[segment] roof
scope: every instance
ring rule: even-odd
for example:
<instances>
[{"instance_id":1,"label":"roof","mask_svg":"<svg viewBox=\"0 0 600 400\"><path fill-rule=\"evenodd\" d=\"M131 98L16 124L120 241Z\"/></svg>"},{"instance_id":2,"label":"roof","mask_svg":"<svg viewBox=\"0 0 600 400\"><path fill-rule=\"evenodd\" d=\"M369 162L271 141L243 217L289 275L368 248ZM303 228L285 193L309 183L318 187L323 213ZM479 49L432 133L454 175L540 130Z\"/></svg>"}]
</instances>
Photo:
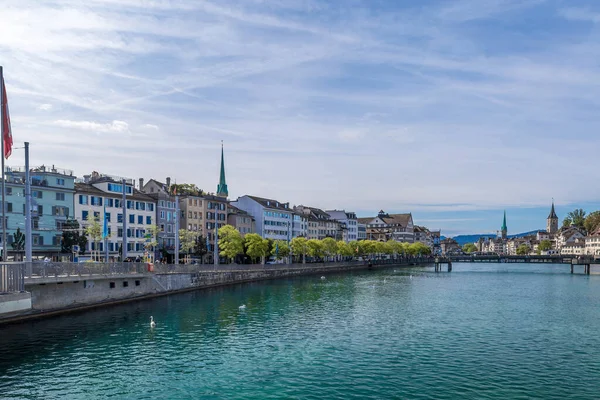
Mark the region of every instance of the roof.
<instances>
[{"instance_id":1,"label":"roof","mask_svg":"<svg viewBox=\"0 0 600 400\"><path fill-rule=\"evenodd\" d=\"M375 218L373 217L368 217L366 218L358 218L357 220L359 224L368 224Z\"/></svg>"},{"instance_id":2,"label":"roof","mask_svg":"<svg viewBox=\"0 0 600 400\"><path fill-rule=\"evenodd\" d=\"M247 197L248 197L260 204L262 206L266 208L283 210L285 211L292 212L293 210L289 208L289 203L283 203L273 199L261 198L262 197L252 196L248 195Z\"/></svg>"},{"instance_id":3,"label":"roof","mask_svg":"<svg viewBox=\"0 0 600 400\"><path fill-rule=\"evenodd\" d=\"M548 219L558 219L558 218L555 212L554 202L553 200L550 213L548 217Z\"/></svg>"},{"instance_id":4,"label":"roof","mask_svg":"<svg viewBox=\"0 0 600 400\"><path fill-rule=\"evenodd\" d=\"M399 225L404 227L408 226L408 224L412 219L412 213L406 213L404 214L384 214L386 215L381 214L376 217L366 218L367 222L362 222L368 224L376 218L381 219L385 224L390 225ZM366 219L364 218L360 218L359 221Z\"/></svg>"},{"instance_id":5,"label":"roof","mask_svg":"<svg viewBox=\"0 0 600 400\"><path fill-rule=\"evenodd\" d=\"M106 197L118 198L122 198L122 194L118 193L106 192L101 190L90 184L82 183L75 183L75 193L84 193ZM151 202L155 202L155 199L150 196L145 194L134 188L133 189L133 194L126 195L126 199L133 199L146 201Z\"/></svg>"}]
</instances>

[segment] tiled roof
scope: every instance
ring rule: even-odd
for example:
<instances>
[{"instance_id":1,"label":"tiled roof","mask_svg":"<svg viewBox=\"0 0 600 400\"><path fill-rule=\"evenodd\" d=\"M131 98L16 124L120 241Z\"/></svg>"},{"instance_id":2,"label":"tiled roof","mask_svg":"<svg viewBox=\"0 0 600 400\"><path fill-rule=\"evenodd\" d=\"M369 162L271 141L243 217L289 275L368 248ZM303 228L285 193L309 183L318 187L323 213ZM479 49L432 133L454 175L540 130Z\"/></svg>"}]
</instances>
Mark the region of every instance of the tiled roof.
<instances>
[{"instance_id":1,"label":"tiled roof","mask_svg":"<svg viewBox=\"0 0 600 400\"><path fill-rule=\"evenodd\" d=\"M76 194L80 193L84 193L106 197L122 198L122 194L118 193L108 192L103 191L90 184L82 183L75 183L75 190ZM151 202L155 202L155 199L145 194L134 188L132 194L125 195L127 199L133 199L146 201Z\"/></svg>"}]
</instances>

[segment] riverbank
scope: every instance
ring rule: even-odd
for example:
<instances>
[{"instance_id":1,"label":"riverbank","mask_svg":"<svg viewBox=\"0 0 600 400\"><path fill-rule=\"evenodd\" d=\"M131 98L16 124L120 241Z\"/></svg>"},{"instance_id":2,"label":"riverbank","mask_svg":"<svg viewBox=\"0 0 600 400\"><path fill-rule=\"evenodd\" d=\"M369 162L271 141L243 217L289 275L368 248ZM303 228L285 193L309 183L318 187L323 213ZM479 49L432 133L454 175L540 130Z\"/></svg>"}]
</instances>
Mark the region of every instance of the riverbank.
<instances>
[{"instance_id":1,"label":"riverbank","mask_svg":"<svg viewBox=\"0 0 600 400\"><path fill-rule=\"evenodd\" d=\"M16 323L29 320L50 317L67 313L79 312L99 307L105 307L133 301L137 301L189 291L242 283L284 278L305 275L326 274L373 268L403 267L420 264L414 261L378 260L370 263L360 262L268 265L260 268L230 265L225 269L213 270L200 270L204 266L198 266L199 271L185 272L167 272L169 268L156 272L139 272L119 274L79 275L70 275L40 276L29 278L25 281L25 291L31 294L31 309L24 311L8 313L0 317L0 324Z\"/></svg>"}]
</instances>

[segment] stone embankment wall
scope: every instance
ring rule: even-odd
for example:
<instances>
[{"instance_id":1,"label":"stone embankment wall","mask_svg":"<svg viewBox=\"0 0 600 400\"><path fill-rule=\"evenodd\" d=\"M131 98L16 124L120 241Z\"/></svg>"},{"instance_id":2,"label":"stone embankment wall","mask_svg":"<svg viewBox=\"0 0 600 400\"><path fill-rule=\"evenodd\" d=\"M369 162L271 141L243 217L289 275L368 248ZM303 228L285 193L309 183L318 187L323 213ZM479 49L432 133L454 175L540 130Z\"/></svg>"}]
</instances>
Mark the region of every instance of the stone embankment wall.
<instances>
[{"instance_id":1,"label":"stone embankment wall","mask_svg":"<svg viewBox=\"0 0 600 400\"><path fill-rule=\"evenodd\" d=\"M176 273L137 273L118 275L104 275L59 277L50 277L26 280L25 290L31 293L31 311L7 318L0 319L0 323L31 318L112 304L158 296L185 291L239 283L303 275L318 274L364 269L369 267L364 263L329 263L325 264L315 264L271 266L267 269L224 270ZM399 266L404 264L388 262L384 265L373 265L373 268Z\"/></svg>"}]
</instances>

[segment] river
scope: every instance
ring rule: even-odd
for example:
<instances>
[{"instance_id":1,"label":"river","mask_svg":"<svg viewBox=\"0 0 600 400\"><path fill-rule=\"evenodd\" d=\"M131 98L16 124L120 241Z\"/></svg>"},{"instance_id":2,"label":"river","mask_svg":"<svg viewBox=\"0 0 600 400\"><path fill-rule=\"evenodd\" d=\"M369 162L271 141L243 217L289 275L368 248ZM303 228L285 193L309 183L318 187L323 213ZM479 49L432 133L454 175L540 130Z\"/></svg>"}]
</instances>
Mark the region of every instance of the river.
<instances>
[{"instance_id":1,"label":"river","mask_svg":"<svg viewBox=\"0 0 600 400\"><path fill-rule=\"evenodd\" d=\"M455 264L452 273L435 273L431 267L400 268L330 275L324 280L314 276L253 283L192 292L8 326L0 327L0 399L271 399L526 399L598 399L600 395L600 276L569 275L569 266L520 264ZM157 326L150 329L150 316L154 316Z\"/></svg>"}]
</instances>

